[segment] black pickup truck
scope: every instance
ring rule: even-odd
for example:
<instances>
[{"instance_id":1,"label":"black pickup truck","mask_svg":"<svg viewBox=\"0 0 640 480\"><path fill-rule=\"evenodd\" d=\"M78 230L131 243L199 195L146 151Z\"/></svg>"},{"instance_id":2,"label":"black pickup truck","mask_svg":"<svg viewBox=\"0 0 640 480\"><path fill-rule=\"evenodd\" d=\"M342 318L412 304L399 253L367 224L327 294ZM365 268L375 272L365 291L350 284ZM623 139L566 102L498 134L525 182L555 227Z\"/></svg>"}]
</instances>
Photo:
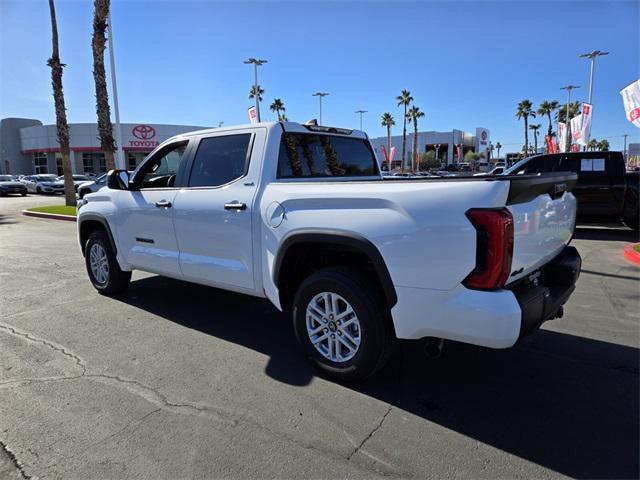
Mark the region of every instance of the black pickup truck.
<instances>
[{"instance_id":1,"label":"black pickup truck","mask_svg":"<svg viewBox=\"0 0 640 480\"><path fill-rule=\"evenodd\" d=\"M546 154L525 158L503 173L506 174L530 174L548 172L573 171L579 175L573 192L578 202L577 216L579 221L602 222L622 221L629 227L637 231L639 223L639 184L640 172L626 172L624 157L621 152L609 151L607 152L582 152Z\"/></svg>"}]
</instances>

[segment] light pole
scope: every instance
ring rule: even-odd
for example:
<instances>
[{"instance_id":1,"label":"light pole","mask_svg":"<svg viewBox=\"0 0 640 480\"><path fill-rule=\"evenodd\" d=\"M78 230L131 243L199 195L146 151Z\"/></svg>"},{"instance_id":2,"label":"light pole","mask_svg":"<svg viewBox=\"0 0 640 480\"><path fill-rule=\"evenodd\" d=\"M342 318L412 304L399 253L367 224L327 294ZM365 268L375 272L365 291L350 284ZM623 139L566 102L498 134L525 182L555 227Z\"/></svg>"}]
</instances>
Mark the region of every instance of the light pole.
<instances>
[{"instance_id":1,"label":"light pole","mask_svg":"<svg viewBox=\"0 0 640 480\"><path fill-rule=\"evenodd\" d=\"M314 96L318 96L319 98L319 125L322 125L322 98L330 94L326 92L317 92L311 95Z\"/></svg>"},{"instance_id":2,"label":"light pole","mask_svg":"<svg viewBox=\"0 0 640 480\"><path fill-rule=\"evenodd\" d=\"M589 58L591 61L590 75L589 86L589 104L592 104L592 95L593 81L595 65L595 61L596 57L601 56L607 55L610 53L596 50L589 53L581 54L579 58Z\"/></svg>"},{"instance_id":3,"label":"light pole","mask_svg":"<svg viewBox=\"0 0 640 480\"><path fill-rule=\"evenodd\" d=\"M439 150L441 146L440 144L435 144L434 147L436 152L436 156L435 160L439 163Z\"/></svg>"},{"instance_id":4,"label":"light pole","mask_svg":"<svg viewBox=\"0 0 640 480\"><path fill-rule=\"evenodd\" d=\"M358 110L353 113L359 114L360 120L360 130L362 130L362 126L363 114L368 112L365 110Z\"/></svg>"},{"instance_id":5,"label":"light pole","mask_svg":"<svg viewBox=\"0 0 640 480\"><path fill-rule=\"evenodd\" d=\"M625 159L625 165L628 160L627 147L627 140L628 134L624 134L623 137L624 137L624 141L623 156Z\"/></svg>"},{"instance_id":6,"label":"light pole","mask_svg":"<svg viewBox=\"0 0 640 480\"><path fill-rule=\"evenodd\" d=\"M219 123L218 121L218 128L221 128L224 123L224 121L220 121Z\"/></svg>"},{"instance_id":7,"label":"light pole","mask_svg":"<svg viewBox=\"0 0 640 480\"><path fill-rule=\"evenodd\" d=\"M567 138L568 140L568 136L567 134L569 130L570 126L570 121L569 114L570 104L571 92L573 89L580 88L580 86L572 85L568 85L560 88L562 89L560 90L567 90L568 94L567 102L566 107L566 115L565 136L567 137L565 140L565 150L568 150L566 143Z\"/></svg>"},{"instance_id":8,"label":"light pole","mask_svg":"<svg viewBox=\"0 0 640 480\"><path fill-rule=\"evenodd\" d=\"M112 86L113 104L114 108L116 141L116 168L121 169L126 169L122 140L122 136L119 111L119 106L117 90L115 66L115 57L113 43L113 37L112 28L111 15L110 12L107 21L108 46L110 58L110 63Z\"/></svg>"},{"instance_id":9,"label":"light pole","mask_svg":"<svg viewBox=\"0 0 640 480\"><path fill-rule=\"evenodd\" d=\"M261 121L259 101L258 82L258 76L257 71L258 67L268 62L267 60L252 58L250 58L244 61L245 64L254 64L254 81L255 99L257 118L258 122Z\"/></svg>"}]
</instances>

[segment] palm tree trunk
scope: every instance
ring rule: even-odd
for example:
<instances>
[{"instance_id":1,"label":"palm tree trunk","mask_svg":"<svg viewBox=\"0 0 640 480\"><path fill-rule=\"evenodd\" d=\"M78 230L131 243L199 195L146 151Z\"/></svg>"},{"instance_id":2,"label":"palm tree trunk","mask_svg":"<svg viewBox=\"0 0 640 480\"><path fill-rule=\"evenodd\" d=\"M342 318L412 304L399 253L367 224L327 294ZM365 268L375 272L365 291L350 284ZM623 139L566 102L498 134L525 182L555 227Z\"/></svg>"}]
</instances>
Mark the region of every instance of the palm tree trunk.
<instances>
[{"instance_id":1,"label":"palm tree trunk","mask_svg":"<svg viewBox=\"0 0 640 480\"><path fill-rule=\"evenodd\" d=\"M534 132L534 155L537 154L538 150L538 134L537 130L535 131Z\"/></svg>"},{"instance_id":2,"label":"palm tree trunk","mask_svg":"<svg viewBox=\"0 0 640 480\"><path fill-rule=\"evenodd\" d=\"M114 160L115 142L114 142L110 117L110 109L107 90L104 58L105 42L105 34L110 5L110 0L94 0L93 36L92 40L93 62L93 71L96 94L96 103L98 122L98 131L102 150L105 156L105 161L107 170L115 169Z\"/></svg>"},{"instance_id":3,"label":"palm tree trunk","mask_svg":"<svg viewBox=\"0 0 640 480\"><path fill-rule=\"evenodd\" d=\"M405 162L406 140L406 125L407 123L406 118L407 106L405 103L404 107L403 126L403 141L402 146L401 167L401 172L404 172Z\"/></svg>"},{"instance_id":4,"label":"palm tree trunk","mask_svg":"<svg viewBox=\"0 0 640 480\"><path fill-rule=\"evenodd\" d=\"M524 149L525 157L528 156L528 116L525 115L524 119L525 133L525 144Z\"/></svg>"},{"instance_id":5,"label":"palm tree trunk","mask_svg":"<svg viewBox=\"0 0 640 480\"><path fill-rule=\"evenodd\" d=\"M66 110L63 89L62 78L64 65L60 62L57 25L54 0L49 0L52 34L52 55L47 64L51 67L53 94L55 107L57 134L62 160L64 180L65 204L68 206L76 206L76 198L71 166L70 159L69 134L69 129L66 116Z\"/></svg>"},{"instance_id":6,"label":"palm tree trunk","mask_svg":"<svg viewBox=\"0 0 640 480\"><path fill-rule=\"evenodd\" d=\"M548 128L548 133L549 137L551 137L553 132L552 128L552 124L551 115L550 113L547 114L548 118L549 125Z\"/></svg>"}]
</instances>

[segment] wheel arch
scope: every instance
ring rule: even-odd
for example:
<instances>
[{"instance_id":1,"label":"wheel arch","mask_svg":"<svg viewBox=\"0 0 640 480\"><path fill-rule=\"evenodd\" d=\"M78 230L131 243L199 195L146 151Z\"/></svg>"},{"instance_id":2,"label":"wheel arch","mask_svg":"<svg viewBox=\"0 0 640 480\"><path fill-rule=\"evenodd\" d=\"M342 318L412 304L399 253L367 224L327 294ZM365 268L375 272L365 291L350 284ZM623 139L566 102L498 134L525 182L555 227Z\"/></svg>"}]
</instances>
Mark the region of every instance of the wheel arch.
<instances>
[{"instance_id":1,"label":"wheel arch","mask_svg":"<svg viewBox=\"0 0 640 480\"><path fill-rule=\"evenodd\" d=\"M117 254L117 246L109 225L105 218L96 214L85 214L79 219L78 226L79 240L82 253L84 257L84 248L91 234L92 233L97 230L105 230L114 253Z\"/></svg>"},{"instance_id":2,"label":"wheel arch","mask_svg":"<svg viewBox=\"0 0 640 480\"><path fill-rule=\"evenodd\" d=\"M285 280L295 279L296 273L299 269L301 261L319 251L333 250L347 255L351 254L361 260L366 259L369 263L385 297L387 306L391 309L397 302L397 295L392 280L385 262L379 250L372 242L358 234L341 230L311 229L292 232L283 239L277 253L273 269L273 280L279 292L281 306L288 305L292 298L291 287L285 288Z\"/></svg>"}]
</instances>

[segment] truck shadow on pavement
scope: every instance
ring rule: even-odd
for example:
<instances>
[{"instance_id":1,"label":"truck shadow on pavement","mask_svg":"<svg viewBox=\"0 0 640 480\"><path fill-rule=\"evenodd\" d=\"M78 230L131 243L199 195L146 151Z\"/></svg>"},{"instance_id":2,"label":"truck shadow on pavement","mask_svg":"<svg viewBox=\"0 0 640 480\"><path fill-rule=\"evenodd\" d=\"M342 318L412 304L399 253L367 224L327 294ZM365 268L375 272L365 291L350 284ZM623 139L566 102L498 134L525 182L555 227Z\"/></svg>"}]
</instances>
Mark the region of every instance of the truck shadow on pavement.
<instances>
[{"instance_id":1,"label":"truck shadow on pavement","mask_svg":"<svg viewBox=\"0 0 640 480\"><path fill-rule=\"evenodd\" d=\"M622 228L601 228L577 225L575 231L574 238L580 240L616 241L625 242L637 242L640 240L639 233L633 230L621 227Z\"/></svg>"},{"instance_id":2,"label":"truck shadow on pavement","mask_svg":"<svg viewBox=\"0 0 640 480\"><path fill-rule=\"evenodd\" d=\"M337 388L352 389L471 438L565 475L582 478L639 478L639 410L638 349L630 347L541 329L510 350L490 350L447 341L442 358L429 360L424 356L420 342L401 342L392 361L379 375L365 382L344 384ZM269 303L264 300L160 277L148 277L133 282L120 300L181 325L270 356L265 373L273 379L290 385L305 386L319 373L304 360L288 320Z\"/></svg>"}]
</instances>

